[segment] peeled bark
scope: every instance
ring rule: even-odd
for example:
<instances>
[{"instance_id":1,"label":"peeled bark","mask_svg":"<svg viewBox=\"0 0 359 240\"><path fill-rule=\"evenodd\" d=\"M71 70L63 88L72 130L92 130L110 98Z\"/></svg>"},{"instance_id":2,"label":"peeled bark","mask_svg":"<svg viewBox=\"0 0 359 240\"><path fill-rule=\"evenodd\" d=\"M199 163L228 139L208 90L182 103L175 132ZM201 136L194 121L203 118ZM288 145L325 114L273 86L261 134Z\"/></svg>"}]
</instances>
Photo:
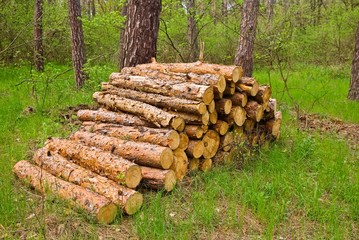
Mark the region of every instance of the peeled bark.
<instances>
[{"instance_id":1,"label":"peeled bark","mask_svg":"<svg viewBox=\"0 0 359 240\"><path fill-rule=\"evenodd\" d=\"M247 94L243 92L244 93L236 92L231 96L230 100L231 99L233 107L234 106L239 106L243 107L247 104L248 100Z\"/></svg>"},{"instance_id":2,"label":"peeled bark","mask_svg":"<svg viewBox=\"0 0 359 240\"><path fill-rule=\"evenodd\" d=\"M223 98L223 99L216 101L216 111L221 114L226 115L230 113L232 106L232 101L229 99Z\"/></svg>"},{"instance_id":3,"label":"peeled bark","mask_svg":"<svg viewBox=\"0 0 359 240\"><path fill-rule=\"evenodd\" d=\"M102 135L93 133L83 132L76 132L70 137L75 140L83 142L87 145L92 147L96 147L105 151L109 151L116 155L135 162L135 163L140 165L158 168L167 169L172 165L173 161L173 153L171 149L166 147L161 146L143 142L135 142Z\"/></svg>"},{"instance_id":4,"label":"peeled bark","mask_svg":"<svg viewBox=\"0 0 359 240\"><path fill-rule=\"evenodd\" d=\"M118 73L112 73L110 76L110 84L122 88L158 94L180 98L184 98L189 100L202 101L206 104L208 104L214 99L213 87L204 85L200 85L187 82L169 82L165 80L160 79L156 79L140 76L130 76L122 75Z\"/></svg>"},{"instance_id":5,"label":"peeled bark","mask_svg":"<svg viewBox=\"0 0 359 240\"><path fill-rule=\"evenodd\" d=\"M100 110L95 111L89 110L79 110L77 113L77 117L82 121L92 121L108 123L121 124L127 126L136 126L155 127L156 125L147 121L143 120L137 116L120 112L119 111L115 112L100 109Z\"/></svg>"},{"instance_id":6,"label":"peeled bark","mask_svg":"<svg viewBox=\"0 0 359 240\"><path fill-rule=\"evenodd\" d=\"M171 109L172 110L186 112L196 114L204 114L207 110L206 105L202 102L190 100L174 97L162 96L164 95L143 92L127 89L123 89L115 87L110 84L106 83L102 83L102 90L106 93L112 94L121 97L139 101L161 108Z\"/></svg>"},{"instance_id":7,"label":"peeled bark","mask_svg":"<svg viewBox=\"0 0 359 240\"><path fill-rule=\"evenodd\" d=\"M204 143L200 140L190 140L187 149L185 151L188 157L195 158L199 158L203 155L204 151Z\"/></svg>"},{"instance_id":8,"label":"peeled bark","mask_svg":"<svg viewBox=\"0 0 359 240\"><path fill-rule=\"evenodd\" d=\"M125 184L128 188L135 188L139 183L142 177L141 172L139 166L123 158L116 156L111 153L102 151L102 150L95 148L86 146L77 142L63 139L54 139L54 138L47 141L46 144L47 148L51 151L56 152L66 158L71 159L83 167L97 173L114 181Z\"/></svg>"},{"instance_id":9,"label":"peeled bark","mask_svg":"<svg viewBox=\"0 0 359 240\"><path fill-rule=\"evenodd\" d=\"M230 79L236 83L242 76L243 72L242 67L238 66L229 66L213 64L204 63L199 61L191 63L158 63L154 61L151 63L146 64L142 64L135 66L138 68L145 69L149 69L156 70L164 72L190 73L201 74L214 74L223 75L226 79Z\"/></svg>"},{"instance_id":10,"label":"peeled bark","mask_svg":"<svg viewBox=\"0 0 359 240\"><path fill-rule=\"evenodd\" d=\"M255 101L249 101L245 107L246 113L247 111L247 116L252 119L258 122L262 119L264 114L264 110L263 106L258 103Z\"/></svg>"},{"instance_id":11,"label":"peeled bark","mask_svg":"<svg viewBox=\"0 0 359 240\"><path fill-rule=\"evenodd\" d=\"M141 166L141 171L143 176L142 183L143 186L158 190L163 189L167 191L168 192L172 191L176 184L176 173L172 170L163 170L154 168L146 167Z\"/></svg>"},{"instance_id":12,"label":"peeled bark","mask_svg":"<svg viewBox=\"0 0 359 240\"><path fill-rule=\"evenodd\" d=\"M131 215L137 212L143 204L143 195L133 190L120 185L113 181L99 175L76 164L69 161L63 157L56 153L51 153L47 148L42 148L37 151L34 156L34 161L43 169L55 176L63 179L67 181L91 190L109 199L123 210L127 214Z\"/></svg>"},{"instance_id":13,"label":"peeled bark","mask_svg":"<svg viewBox=\"0 0 359 240\"><path fill-rule=\"evenodd\" d=\"M181 181L183 179L187 172L188 166L188 159L186 154L183 150L179 149L175 149L177 150L174 150L174 160L172 165L170 169L171 169L174 171L175 171L177 179Z\"/></svg>"},{"instance_id":14,"label":"peeled bark","mask_svg":"<svg viewBox=\"0 0 359 240\"><path fill-rule=\"evenodd\" d=\"M91 124L89 123L85 126L83 126L83 129L89 132L93 132L100 133L107 136L115 137L119 138L123 140L129 140L137 142L145 142L159 145L164 147L168 147L174 150L174 149L178 148L180 141L180 136L176 131L168 129L151 128L139 126L133 126L133 127L114 124L108 124L98 123L100 124L93 123Z\"/></svg>"},{"instance_id":15,"label":"peeled bark","mask_svg":"<svg viewBox=\"0 0 359 240\"><path fill-rule=\"evenodd\" d=\"M142 102L120 97L115 95L105 94L98 92L93 93L93 98L99 103L104 105L112 110L117 110L124 111L129 113L138 115L142 117L148 121L158 126L167 127L173 127L171 128L176 129L183 123L183 119L176 116L168 113L158 108L148 104Z\"/></svg>"},{"instance_id":16,"label":"peeled bark","mask_svg":"<svg viewBox=\"0 0 359 240\"><path fill-rule=\"evenodd\" d=\"M211 129L216 131L217 132L221 135L225 135L228 131L229 130L229 126L227 122L220 120L218 120L215 124L211 126Z\"/></svg>"},{"instance_id":17,"label":"peeled bark","mask_svg":"<svg viewBox=\"0 0 359 240\"><path fill-rule=\"evenodd\" d=\"M26 161L19 161L13 168L14 173L21 179L27 182L38 191L45 194L49 191L54 194L85 210L96 218L97 221L107 224L111 223L115 219L117 212L117 206L105 197L91 191L90 190L62 180L54 176L37 166L33 165Z\"/></svg>"},{"instance_id":18,"label":"peeled bark","mask_svg":"<svg viewBox=\"0 0 359 240\"><path fill-rule=\"evenodd\" d=\"M220 141L220 139L219 135L216 131L210 130L205 134L205 135L202 140L204 144L205 148L203 155L204 158L212 158L216 153L219 147Z\"/></svg>"}]
</instances>

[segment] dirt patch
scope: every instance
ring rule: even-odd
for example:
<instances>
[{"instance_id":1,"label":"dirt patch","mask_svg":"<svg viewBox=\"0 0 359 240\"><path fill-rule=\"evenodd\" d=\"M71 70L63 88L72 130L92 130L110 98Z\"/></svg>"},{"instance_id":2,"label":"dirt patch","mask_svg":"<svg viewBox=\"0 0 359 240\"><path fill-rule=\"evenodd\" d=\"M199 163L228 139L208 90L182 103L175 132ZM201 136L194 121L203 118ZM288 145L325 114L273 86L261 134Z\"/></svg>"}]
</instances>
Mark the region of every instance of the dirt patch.
<instances>
[{"instance_id":1,"label":"dirt patch","mask_svg":"<svg viewBox=\"0 0 359 240\"><path fill-rule=\"evenodd\" d=\"M305 130L314 131L334 133L343 138L347 139L350 145L355 149L359 149L359 124L348 123L343 121L339 119L326 117L315 114L304 114L300 116L300 128Z\"/></svg>"}]
</instances>

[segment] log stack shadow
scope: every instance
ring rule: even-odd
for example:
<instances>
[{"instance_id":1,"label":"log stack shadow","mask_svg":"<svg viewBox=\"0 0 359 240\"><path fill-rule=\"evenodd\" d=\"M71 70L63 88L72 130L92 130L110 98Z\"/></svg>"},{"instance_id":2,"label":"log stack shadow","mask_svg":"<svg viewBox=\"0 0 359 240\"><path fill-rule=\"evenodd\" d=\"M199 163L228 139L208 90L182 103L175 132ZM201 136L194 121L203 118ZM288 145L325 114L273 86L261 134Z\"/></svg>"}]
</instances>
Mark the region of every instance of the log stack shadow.
<instances>
[{"instance_id":1,"label":"log stack shadow","mask_svg":"<svg viewBox=\"0 0 359 240\"><path fill-rule=\"evenodd\" d=\"M19 161L14 167L15 174L21 179L27 179L31 186L44 193L48 190L86 210L100 222L109 223L113 221L118 209L129 215L136 213L142 206L143 198L141 193L136 190L139 186L157 190L172 191L178 181L182 180L188 172L198 170L207 171L211 169L213 164L219 164L232 160L232 154L238 146L252 147L267 144L279 137L282 116L280 111L276 111L276 100L271 98L271 88L265 85L260 86L254 78L243 77L241 67L210 64L200 62L186 63L160 64L154 61L152 63L139 65L122 69L121 73L111 73L109 82L102 83L102 91L93 93L93 98L101 107L96 110L80 110L77 114L82 123L81 128L66 139L49 138L44 147L36 152L33 159L34 164L26 161Z\"/></svg>"}]
</instances>

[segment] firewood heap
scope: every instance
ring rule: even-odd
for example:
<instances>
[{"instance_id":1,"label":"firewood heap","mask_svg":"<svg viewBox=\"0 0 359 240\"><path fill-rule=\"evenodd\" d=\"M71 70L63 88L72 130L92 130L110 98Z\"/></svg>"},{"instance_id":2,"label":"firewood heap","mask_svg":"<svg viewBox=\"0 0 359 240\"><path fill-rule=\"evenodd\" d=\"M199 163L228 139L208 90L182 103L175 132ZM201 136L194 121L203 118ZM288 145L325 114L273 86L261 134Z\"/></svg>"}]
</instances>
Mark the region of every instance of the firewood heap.
<instances>
[{"instance_id":1,"label":"firewood heap","mask_svg":"<svg viewBox=\"0 0 359 240\"><path fill-rule=\"evenodd\" d=\"M78 117L82 122L81 128L67 139L50 138L43 147L36 152L33 159L34 164L27 161L20 161L14 167L15 174L21 179L26 179L29 184L37 190L44 193L50 192L77 205L86 210L100 222L111 224L120 208L123 213L130 215L136 213L142 205L143 195L135 190L139 186L167 191L171 191L175 186L177 181L181 181L189 170L209 171L214 163L222 163L230 160L235 146L245 142L250 146L262 145L279 138L282 112L276 110L276 100L271 98L271 88L265 85L260 86L254 78L242 77L242 67L210 64L200 62L186 63L161 64L154 61L152 63L139 65L122 69L121 73L111 73L109 82L102 83L102 91L93 93L93 99L102 107L97 110L78 110Z\"/></svg>"}]
</instances>

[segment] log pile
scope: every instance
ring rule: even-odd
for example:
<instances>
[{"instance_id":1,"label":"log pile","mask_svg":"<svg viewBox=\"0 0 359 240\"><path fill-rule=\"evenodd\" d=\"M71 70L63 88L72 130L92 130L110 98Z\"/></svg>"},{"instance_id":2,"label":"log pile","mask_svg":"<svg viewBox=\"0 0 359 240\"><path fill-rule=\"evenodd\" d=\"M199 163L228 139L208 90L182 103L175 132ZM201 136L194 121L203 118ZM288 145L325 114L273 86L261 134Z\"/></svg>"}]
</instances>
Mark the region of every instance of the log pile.
<instances>
[{"instance_id":1,"label":"log pile","mask_svg":"<svg viewBox=\"0 0 359 240\"><path fill-rule=\"evenodd\" d=\"M90 213L103 223L112 222L118 208L128 215L133 214L139 210L143 201L142 194L135 190L139 186L159 190L171 191L178 181L182 180L188 171L200 170L207 171L211 169L213 163L222 163L230 160L236 146L260 146L278 138L280 134L281 112L276 110L276 100L271 98L271 88L265 85L260 86L254 78L243 77L241 67L210 64L200 62L185 63L161 64L155 62L122 69L121 73L111 73L109 82L102 83L102 91L93 93L93 98L99 105L98 110L79 110L77 115L82 124L79 130L66 139L49 138L44 147L36 152L33 160L35 165L22 160L14 166L14 171L19 178L28 180L31 186L41 192L45 192L44 183L51 192L62 198L70 200Z\"/></svg>"}]
</instances>

